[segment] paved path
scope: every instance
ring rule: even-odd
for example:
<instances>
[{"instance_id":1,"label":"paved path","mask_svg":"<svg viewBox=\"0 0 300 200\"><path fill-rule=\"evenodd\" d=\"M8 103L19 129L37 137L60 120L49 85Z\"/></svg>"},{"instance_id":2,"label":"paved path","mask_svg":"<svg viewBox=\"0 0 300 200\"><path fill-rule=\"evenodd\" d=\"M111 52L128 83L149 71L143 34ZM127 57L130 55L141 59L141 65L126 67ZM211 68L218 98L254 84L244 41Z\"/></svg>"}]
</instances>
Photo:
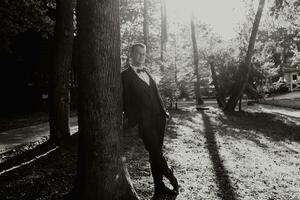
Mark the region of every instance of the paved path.
<instances>
[{"instance_id":1,"label":"paved path","mask_svg":"<svg viewBox=\"0 0 300 200\"><path fill-rule=\"evenodd\" d=\"M300 110L284 107L273 105L260 104L256 104L252 106L248 106L244 105L243 108L255 109L263 112L270 113L285 115L291 117L300 118ZM293 92L295 93L291 93L276 97L279 99L296 99L300 98L300 92ZM213 99L209 99L211 100L205 100L204 106L217 106L217 101ZM185 106L188 105L192 105L195 103L190 101L191 102L183 102L179 103L179 109L181 104ZM246 102L244 101L243 101L244 103Z\"/></svg>"},{"instance_id":2,"label":"paved path","mask_svg":"<svg viewBox=\"0 0 300 200\"><path fill-rule=\"evenodd\" d=\"M265 100L271 100L275 99L273 100L286 99L292 99L290 100L295 99L300 99L300 91L294 91L296 92L292 92L281 95L276 96L272 97L265 98L267 99Z\"/></svg>"},{"instance_id":3,"label":"paved path","mask_svg":"<svg viewBox=\"0 0 300 200\"><path fill-rule=\"evenodd\" d=\"M297 109L299 110L300 108L300 91L295 91L297 92L293 92L285 94L272 97L267 98L263 100L259 100L260 105L261 104L272 105L280 107ZM281 108L280 110L282 110Z\"/></svg>"},{"instance_id":4,"label":"paved path","mask_svg":"<svg viewBox=\"0 0 300 200\"><path fill-rule=\"evenodd\" d=\"M300 111L296 109L286 108L277 106L269 105L260 104L256 104L248 108L254 108L263 112L267 113L271 113L285 115L290 117L299 118L300 118Z\"/></svg>"},{"instance_id":5,"label":"paved path","mask_svg":"<svg viewBox=\"0 0 300 200\"><path fill-rule=\"evenodd\" d=\"M49 137L49 123L47 122L48 123L43 123L38 125L28 126L30 127L21 128L5 131L0 133L0 154L10 150L20 145L41 140L45 137ZM70 118L70 130L71 134L73 134L78 131L77 121L77 117L72 117L74 118Z\"/></svg>"}]
</instances>

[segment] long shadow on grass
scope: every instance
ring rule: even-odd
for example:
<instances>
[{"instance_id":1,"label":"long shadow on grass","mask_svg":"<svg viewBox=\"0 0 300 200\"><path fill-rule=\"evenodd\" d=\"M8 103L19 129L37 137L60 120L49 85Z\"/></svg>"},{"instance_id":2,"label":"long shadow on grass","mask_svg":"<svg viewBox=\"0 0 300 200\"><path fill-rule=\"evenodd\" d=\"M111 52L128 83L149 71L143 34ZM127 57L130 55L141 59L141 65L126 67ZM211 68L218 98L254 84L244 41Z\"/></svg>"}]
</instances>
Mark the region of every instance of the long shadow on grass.
<instances>
[{"instance_id":1,"label":"long shadow on grass","mask_svg":"<svg viewBox=\"0 0 300 200\"><path fill-rule=\"evenodd\" d=\"M220 157L219 150L218 146L217 146L215 134L209 117L210 116L206 115L204 111L201 111L202 117L203 118L205 137L207 142L206 144L206 148L208 149L211 160L213 164L213 169L214 169L219 189L219 196L224 200L233 200L237 199L236 196L237 196L233 187L232 186L230 179L224 166L222 158Z\"/></svg>"},{"instance_id":2,"label":"long shadow on grass","mask_svg":"<svg viewBox=\"0 0 300 200\"><path fill-rule=\"evenodd\" d=\"M298 125L287 117L269 113L253 112L238 112L240 113L229 114L219 119L222 123L225 131L226 127L236 128L229 131L226 131L226 133L237 138L245 137L253 141L259 145L259 146L264 147L264 145L260 143L259 139L257 137L258 134L262 134L267 137L274 141L279 141L288 140L300 142L300 136L299 132L300 126Z\"/></svg>"}]
</instances>

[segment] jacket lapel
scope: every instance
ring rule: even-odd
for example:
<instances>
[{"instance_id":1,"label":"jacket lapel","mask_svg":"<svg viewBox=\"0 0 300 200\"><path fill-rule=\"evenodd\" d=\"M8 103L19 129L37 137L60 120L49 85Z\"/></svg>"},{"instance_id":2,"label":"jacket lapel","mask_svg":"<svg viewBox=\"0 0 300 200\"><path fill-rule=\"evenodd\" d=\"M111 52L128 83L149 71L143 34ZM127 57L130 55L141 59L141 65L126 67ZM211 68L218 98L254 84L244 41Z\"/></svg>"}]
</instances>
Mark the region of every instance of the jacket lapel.
<instances>
[{"instance_id":1,"label":"jacket lapel","mask_svg":"<svg viewBox=\"0 0 300 200\"><path fill-rule=\"evenodd\" d=\"M139 78L139 77L134 70L130 67L131 72L135 87L142 87L149 96L149 99L151 95L150 92L149 87L150 87L146 82ZM158 97L160 103L166 115L167 115L167 111L166 110L163 102L161 97L156 83L150 74L146 71L146 72L149 77L149 82L151 85L151 81L154 87L155 87L155 91Z\"/></svg>"},{"instance_id":2,"label":"jacket lapel","mask_svg":"<svg viewBox=\"0 0 300 200\"><path fill-rule=\"evenodd\" d=\"M138 76L134 70L130 67L131 72L134 86L138 88L139 87L141 87L149 96L150 99L150 93L149 95L150 90L148 89L149 87L149 85ZM149 78L151 82L151 77L149 77Z\"/></svg>"},{"instance_id":3,"label":"jacket lapel","mask_svg":"<svg viewBox=\"0 0 300 200\"><path fill-rule=\"evenodd\" d=\"M166 115L168 115L165 107L160 94L156 83L152 77L148 72L146 72L148 75L150 79L150 83L151 81L153 85L154 85L156 93L158 97L160 103Z\"/></svg>"}]
</instances>

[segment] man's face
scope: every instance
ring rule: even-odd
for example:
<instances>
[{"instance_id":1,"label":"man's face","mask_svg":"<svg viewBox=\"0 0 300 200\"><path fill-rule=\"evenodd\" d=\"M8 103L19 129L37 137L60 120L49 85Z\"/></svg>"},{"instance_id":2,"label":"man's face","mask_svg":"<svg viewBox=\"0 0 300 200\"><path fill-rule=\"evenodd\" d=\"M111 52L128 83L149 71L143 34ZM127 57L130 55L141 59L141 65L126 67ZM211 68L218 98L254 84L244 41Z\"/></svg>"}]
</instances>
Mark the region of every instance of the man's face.
<instances>
[{"instance_id":1,"label":"man's face","mask_svg":"<svg viewBox=\"0 0 300 200\"><path fill-rule=\"evenodd\" d=\"M139 66L145 63L146 50L142 47L137 46L137 47L134 48L132 54L132 64L136 66Z\"/></svg>"}]
</instances>

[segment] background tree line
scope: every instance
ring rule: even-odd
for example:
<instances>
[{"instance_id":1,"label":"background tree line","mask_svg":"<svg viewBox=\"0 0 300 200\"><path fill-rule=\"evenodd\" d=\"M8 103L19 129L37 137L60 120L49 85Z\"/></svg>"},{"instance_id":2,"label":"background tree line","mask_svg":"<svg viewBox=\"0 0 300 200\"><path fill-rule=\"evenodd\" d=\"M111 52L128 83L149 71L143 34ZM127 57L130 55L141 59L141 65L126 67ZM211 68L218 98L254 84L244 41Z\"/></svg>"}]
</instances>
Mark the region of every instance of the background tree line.
<instances>
[{"instance_id":1,"label":"background tree line","mask_svg":"<svg viewBox=\"0 0 300 200\"><path fill-rule=\"evenodd\" d=\"M51 59L50 51L53 47L54 42L55 1L51 0L46 1L30 0L25 1L4 1L0 2L1 16L1 48L0 55L2 64L1 73L1 83L2 91L5 97L1 101L2 109L12 110L29 109L41 109L45 100L42 99L42 94L48 94L49 74ZM120 2L121 52L123 67L128 59L128 48L132 43L139 41L147 43L148 49L148 56L147 63L161 84L162 91L167 100L171 102L178 98L195 99L194 85L196 81L193 53L193 48L190 25L184 22L177 22L172 19L161 19L166 17L168 2L158 0L138 1L121 0ZM249 87L246 88L250 95L259 96L253 92L257 90L259 94L274 90L272 83L277 81L282 72L282 66L297 66L299 62L299 14L299 1L279 1L275 0L263 14L261 25L258 33L252 63ZM236 38L226 41L212 31L210 27L199 19L194 19L198 50L200 86L203 96L213 96L212 88L212 78L210 70L210 58L214 58L216 73L226 97L231 88L232 82L238 64L245 55L255 13L254 1L244 1L248 8L247 19L245 23L240 25ZM223 77L231 77L227 80L221 80ZM220 62L223 58L229 61ZM218 74L226 72L226 76ZM10 84L10 89L5 86ZM166 68L165 72L161 68ZM221 67L219 63L223 63ZM25 95L29 93L33 95Z\"/></svg>"}]
</instances>

